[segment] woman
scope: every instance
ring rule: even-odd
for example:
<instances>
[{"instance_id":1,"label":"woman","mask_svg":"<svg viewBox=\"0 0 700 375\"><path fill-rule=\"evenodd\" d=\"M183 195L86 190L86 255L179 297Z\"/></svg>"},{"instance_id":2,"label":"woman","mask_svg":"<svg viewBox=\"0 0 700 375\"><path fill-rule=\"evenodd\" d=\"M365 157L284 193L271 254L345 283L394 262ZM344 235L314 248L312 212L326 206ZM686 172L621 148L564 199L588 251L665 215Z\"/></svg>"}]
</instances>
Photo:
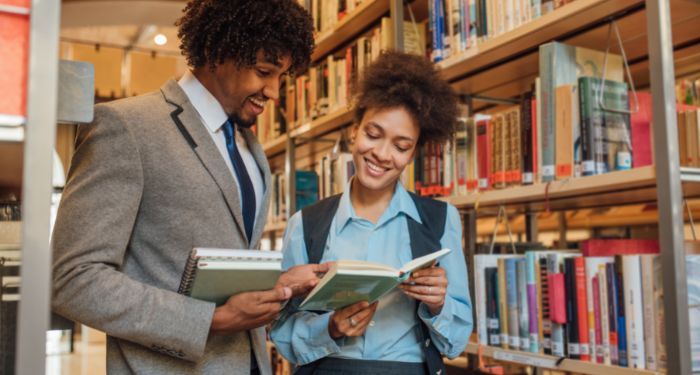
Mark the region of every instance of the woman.
<instances>
[{"instance_id":1,"label":"woman","mask_svg":"<svg viewBox=\"0 0 700 375\"><path fill-rule=\"evenodd\" d=\"M472 330L472 316L466 267L461 245L461 225L457 210L451 205L410 195L399 181L401 173L413 160L417 147L431 141L444 142L453 136L456 119L456 99L448 84L440 78L432 63L422 57L390 51L382 55L366 71L360 84L355 107L355 124L352 129L352 151L356 172L346 191L338 198L327 199L296 213L289 221L283 245L284 257L283 268L311 262L327 262L342 259L364 260L387 264L397 269L414 258L421 249L431 252L445 247L453 250L436 265L414 272L408 281L373 304L361 302L333 312L288 311L273 328L272 339L283 356L301 367L298 371L306 373L411 374L440 373L442 364L439 352L451 358L462 354ZM309 236L323 231L322 225L304 234L304 223L311 217L325 214L330 224L320 245L310 245ZM306 245L316 248L312 252Z\"/></svg>"}]
</instances>

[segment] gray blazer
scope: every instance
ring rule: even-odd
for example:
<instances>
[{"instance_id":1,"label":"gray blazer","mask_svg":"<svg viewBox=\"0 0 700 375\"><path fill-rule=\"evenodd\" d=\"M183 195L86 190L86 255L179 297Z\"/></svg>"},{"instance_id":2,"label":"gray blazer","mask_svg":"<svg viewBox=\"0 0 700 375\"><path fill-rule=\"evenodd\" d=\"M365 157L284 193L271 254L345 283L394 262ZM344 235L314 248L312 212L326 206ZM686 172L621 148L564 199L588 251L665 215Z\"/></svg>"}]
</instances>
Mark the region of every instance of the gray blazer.
<instances>
[{"instance_id":1,"label":"gray blazer","mask_svg":"<svg viewBox=\"0 0 700 375\"><path fill-rule=\"evenodd\" d=\"M191 103L176 82L171 80L157 92L95 106L95 122L79 127L75 153L60 206L52 240L54 255L53 278L53 309L60 314L107 333L107 368L109 373L168 374L191 374L206 373L249 374L251 342L262 374L270 374L270 366L265 348L265 329L261 328L226 336L208 336L215 305L176 294L187 257L192 247L258 248L270 200L268 188L255 224L251 244L246 240L241 204L234 178ZM252 132L246 129L243 134L264 178L265 186L270 187L270 171L265 154Z\"/></svg>"}]
</instances>

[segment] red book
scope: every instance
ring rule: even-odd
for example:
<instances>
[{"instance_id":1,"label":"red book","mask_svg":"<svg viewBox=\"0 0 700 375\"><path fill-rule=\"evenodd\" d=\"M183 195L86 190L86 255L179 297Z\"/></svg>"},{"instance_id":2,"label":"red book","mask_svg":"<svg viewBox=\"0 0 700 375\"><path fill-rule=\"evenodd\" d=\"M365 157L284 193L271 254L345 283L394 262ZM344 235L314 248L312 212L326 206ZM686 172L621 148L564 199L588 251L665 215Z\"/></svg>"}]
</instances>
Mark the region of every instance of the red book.
<instances>
[{"instance_id":1,"label":"red book","mask_svg":"<svg viewBox=\"0 0 700 375\"><path fill-rule=\"evenodd\" d=\"M479 180L478 181L478 186L479 190L488 190L491 186L491 162L492 164L491 155L491 139L492 133L490 119L486 118L482 118L476 122L477 144L477 167Z\"/></svg>"},{"instance_id":2,"label":"red book","mask_svg":"<svg viewBox=\"0 0 700 375\"><path fill-rule=\"evenodd\" d=\"M582 257L575 257L574 262L575 270L576 302L578 321L579 342L580 348L580 360L586 361L590 361L591 359L588 324L588 314L587 299L586 282L584 258Z\"/></svg>"},{"instance_id":3,"label":"red book","mask_svg":"<svg viewBox=\"0 0 700 375\"><path fill-rule=\"evenodd\" d=\"M532 164L533 177L536 183L540 181L537 180L538 172L538 149L537 145L538 135L537 110L537 100L533 97L531 107L531 114L532 148Z\"/></svg>"},{"instance_id":4,"label":"red book","mask_svg":"<svg viewBox=\"0 0 700 375\"><path fill-rule=\"evenodd\" d=\"M658 240L628 239L590 239L580 242L580 248L583 256L590 257L597 257L621 255L640 254L659 254L659 245Z\"/></svg>"},{"instance_id":5,"label":"red book","mask_svg":"<svg viewBox=\"0 0 700 375\"><path fill-rule=\"evenodd\" d=\"M595 333L595 342L596 346L595 353L591 353L591 355L594 355L597 363L604 363L604 352L602 336L602 328L601 319L600 300L599 281L598 276L594 276L592 280L593 298L594 309Z\"/></svg>"},{"instance_id":6,"label":"red book","mask_svg":"<svg viewBox=\"0 0 700 375\"><path fill-rule=\"evenodd\" d=\"M651 128L652 118L652 97L650 93L646 92L637 92L637 96L639 103L639 110L632 113L630 117L633 167L636 168L653 164L652 139ZM634 96L631 91L629 94L630 108L633 108L634 102Z\"/></svg>"},{"instance_id":7,"label":"red book","mask_svg":"<svg viewBox=\"0 0 700 375\"><path fill-rule=\"evenodd\" d=\"M550 320L554 323L561 324L567 324L566 307L566 300L564 278L564 273L553 273L548 275L549 293Z\"/></svg>"},{"instance_id":8,"label":"red book","mask_svg":"<svg viewBox=\"0 0 700 375\"><path fill-rule=\"evenodd\" d=\"M6 13L0 12L0 57L0 89L3 93L0 97L0 115L26 116L26 97L29 39L29 16ZM0 0L0 4L28 8L30 5L28 0Z\"/></svg>"}]
</instances>

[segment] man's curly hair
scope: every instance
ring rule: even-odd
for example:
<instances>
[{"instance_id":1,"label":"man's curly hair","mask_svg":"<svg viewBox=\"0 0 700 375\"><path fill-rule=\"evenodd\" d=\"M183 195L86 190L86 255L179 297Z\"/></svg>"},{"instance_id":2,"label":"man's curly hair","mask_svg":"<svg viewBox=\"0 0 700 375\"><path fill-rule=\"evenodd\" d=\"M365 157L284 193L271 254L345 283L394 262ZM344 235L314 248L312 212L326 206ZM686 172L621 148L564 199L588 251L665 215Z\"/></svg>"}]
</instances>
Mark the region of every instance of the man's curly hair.
<instances>
[{"instance_id":1,"label":"man's curly hair","mask_svg":"<svg viewBox=\"0 0 700 375\"><path fill-rule=\"evenodd\" d=\"M381 54L376 61L366 68L358 85L355 101L354 115L356 124L360 124L365 113L370 109L377 109L404 108L411 114L420 129L418 146L433 141L441 142L452 139L456 129L457 105L457 99L453 91L447 82L441 78L433 63L421 56L405 53L392 51Z\"/></svg>"},{"instance_id":2,"label":"man's curly hair","mask_svg":"<svg viewBox=\"0 0 700 375\"><path fill-rule=\"evenodd\" d=\"M191 67L196 68L207 66L211 68L232 58L239 66L250 66L255 64L257 52L262 49L270 62L276 63L284 55L291 54L291 63L290 72L299 74L308 68L314 45L312 18L296 1L290 0L191 0L185 8L183 16L175 24L179 27L178 36L181 41L180 48Z\"/></svg>"}]
</instances>

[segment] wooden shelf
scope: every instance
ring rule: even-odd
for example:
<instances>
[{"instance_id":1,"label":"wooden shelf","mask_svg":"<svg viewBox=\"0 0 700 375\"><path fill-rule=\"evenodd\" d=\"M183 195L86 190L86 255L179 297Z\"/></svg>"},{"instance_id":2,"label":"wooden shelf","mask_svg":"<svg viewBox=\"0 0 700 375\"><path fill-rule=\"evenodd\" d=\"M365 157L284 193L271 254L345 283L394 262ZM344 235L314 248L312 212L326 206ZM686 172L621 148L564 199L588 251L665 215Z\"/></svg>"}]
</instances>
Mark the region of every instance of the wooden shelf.
<instances>
[{"instance_id":1,"label":"wooden shelf","mask_svg":"<svg viewBox=\"0 0 700 375\"><path fill-rule=\"evenodd\" d=\"M626 171L611 172L606 174L554 181L547 184L540 184L519 186L470 194L463 196L442 198L459 208L468 209L504 206L521 211L563 210L655 202L657 198L655 171L653 165ZM697 169L683 168L682 175L684 195L688 197L700 197L700 184L692 183L700 177Z\"/></svg>"},{"instance_id":2,"label":"wooden shelf","mask_svg":"<svg viewBox=\"0 0 700 375\"><path fill-rule=\"evenodd\" d=\"M309 123L300 126L291 131L291 136L294 138L309 138L318 136L340 128L342 126L352 122L353 116L353 112L347 108L340 108Z\"/></svg>"},{"instance_id":3,"label":"wooden shelf","mask_svg":"<svg viewBox=\"0 0 700 375\"><path fill-rule=\"evenodd\" d=\"M552 40L556 40L569 33L644 3L644 0L577 0L515 29L477 44L477 48L464 54L444 61L438 64L442 69L442 76L449 81L454 81L461 77L489 67L502 61L530 50Z\"/></svg>"},{"instance_id":4,"label":"wooden shelf","mask_svg":"<svg viewBox=\"0 0 700 375\"><path fill-rule=\"evenodd\" d=\"M332 29L323 31L316 38L316 47L312 56L312 61L317 61L325 56L361 32L389 11L390 7L390 0L366 0L336 24Z\"/></svg>"},{"instance_id":5,"label":"wooden shelf","mask_svg":"<svg viewBox=\"0 0 700 375\"><path fill-rule=\"evenodd\" d=\"M511 31L479 43L475 49L440 63L443 77L450 81L457 92L477 94L499 98L514 98L529 90L539 72L539 45L554 40L581 47L604 50L606 45L608 28L607 19L616 18L635 83L638 88L648 87L649 77L645 1L637 0L577 0ZM698 69L697 58L700 54L696 47L698 40L695 26L700 20L700 4L679 0L671 0L671 19L673 30L674 60L681 75ZM611 53L620 53L616 43L611 48ZM479 110L483 103L476 102L475 109Z\"/></svg>"},{"instance_id":6,"label":"wooden shelf","mask_svg":"<svg viewBox=\"0 0 700 375\"><path fill-rule=\"evenodd\" d=\"M482 356L499 360L523 365L568 372L593 375L604 374L629 375L658 375L662 373L654 371L613 366L571 359L564 359L558 364L558 357L505 349L488 346L481 346L482 350ZM469 342L467 346L466 352L470 354L478 354L479 344Z\"/></svg>"},{"instance_id":7,"label":"wooden shelf","mask_svg":"<svg viewBox=\"0 0 700 375\"><path fill-rule=\"evenodd\" d=\"M286 222L282 221L282 222L273 223L269 224L266 224L264 228L264 233L277 232L284 231L286 227Z\"/></svg>"},{"instance_id":8,"label":"wooden shelf","mask_svg":"<svg viewBox=\"0 0 700 375\"><path fill-rule=\"evenodd\" d=\"M278 154L285 150L287 138L290 136L297 139L302 138L313 138L339 129L343 126L352 122L353 118L353 112L349 109L344 107L336 110L335 111L295 128L288 134L283 135L275 139L264 144L263 148L266 154L269 158Z\"/></svg>"},{"instance_id":9,"label":"wooden shelf","mask_svg":"<svg viewBox=\"0 0 700 375\"><path fill-rule=\"evenodd\" d=\"M276 138L263 144L262 147L265 153L268 158L275 155L283 152L286 148L286 143L288 138L288 134L284 134Z\"/></svg>"}]
</instances>

